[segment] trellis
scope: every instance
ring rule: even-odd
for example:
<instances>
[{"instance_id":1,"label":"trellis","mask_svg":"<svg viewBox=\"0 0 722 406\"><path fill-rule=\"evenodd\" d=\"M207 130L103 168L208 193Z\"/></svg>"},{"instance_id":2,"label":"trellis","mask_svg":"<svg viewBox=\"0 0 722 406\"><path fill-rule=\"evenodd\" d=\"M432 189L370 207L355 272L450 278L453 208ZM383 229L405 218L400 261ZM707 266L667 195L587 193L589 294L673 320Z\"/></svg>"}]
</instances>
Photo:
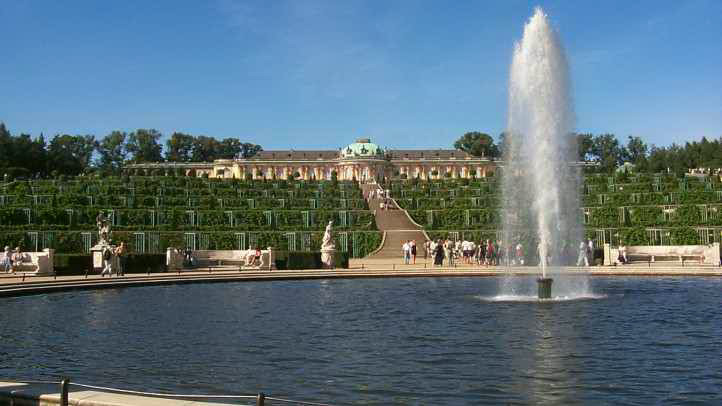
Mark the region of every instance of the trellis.
<instances>
[{"instance_id":1,"label":"trellis","mask_svg":"<svg viewBox=\"0 0 722 406\"><path fill-rule=\"evenodd\" d=\"M136 232L132 235L134 235L134 241L135 239L134 247L134 251L138 253L146 253L145 236L146 236L144 232Z\"/></svg>"},{"instance_id":2,"label":"trellis","mask_svg":"<svg viewBox=\"0 0 722 406\"><path fill-rule=\"evenodd\" d=\"M311 234L307 232L303 233L300 233L301 240L301 250L304 251L311 251Z\"/></svg>"},{"instance_id":3,"label":"trellis","mask_svg":"<svg viewBox=\"0 0 722 406\"><path fill-rule=\"evenodd\" d=\"M83 252L85 253L89 253L93 245L93 234L95 233L89 232L82 232L81 235L83 246Z\"/></svg>"},{"instance_id":4,"label":"trellis","mask_svg":"<svg viewBox=\"0 0 722 406\"><path fill-rule=\"evenodd\" d=\"M191 226L195 226L196 224L196 212L192 210L190 210L185 212L187 217L188 224Z\"/></svg>"},{"instance_id":5,"label":"trellis","mask_svg":"<svg viewBox=\"0 0 722 406\"><path fill-rule=\"evenodd\" d=\"M287 241L287 247L288 251L296 251L296 233L292 232L288 232L290 233L285 233L285 234Z\"/></svg>"},{"instance_id":6,"label":"trellis","mask_svg":"<svg viewBox=\"0 0 722 406\"><path fill-rule=\"evenodd\" d=\"M210 237L208 233L202 233L198 234L198 242L199 248L197 249L204 250L208 250L210 247Z\"/></svg>"},{"instance_id":7,"label":"trellis","mask_svg":"<svg viewBox=\"0 0 722 406\"><path fill-rule=\"evenodd\" d=\"M196 233L184 233L184 235L185 247L192 250L196 250Z\"/></svg>"},{"instance_id":8,"label":"trellis","mask_svg":"<svg viewBox=\"0 0 722 406\"><path fill-rule=\"evenodd\" d=\"M339 232L338 235L338 240L341 252L348 252L348 233L346 232Z\"/></svg>"},{"instance_id":9,"label":"trellis","mask_svg":"<svg viewBox=\"0 0 722 406\"><path fill-rule=\"evenodd\" d=\"M235 233L236 239L236 246L238 250L244 250L248 248L246 244L246 233Z\"/></svg>"}]
</instances>

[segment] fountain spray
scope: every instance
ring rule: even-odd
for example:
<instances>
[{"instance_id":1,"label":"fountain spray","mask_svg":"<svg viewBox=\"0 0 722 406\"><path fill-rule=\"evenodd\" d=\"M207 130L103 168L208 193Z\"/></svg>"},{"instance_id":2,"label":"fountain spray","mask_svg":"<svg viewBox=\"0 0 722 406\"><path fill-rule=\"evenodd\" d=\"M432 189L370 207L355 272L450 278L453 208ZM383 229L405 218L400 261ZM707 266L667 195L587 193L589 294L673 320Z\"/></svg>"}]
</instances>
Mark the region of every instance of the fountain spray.
<instances>
[{"instance_id":1,"label":"fountain spray","mask_svg":"<svg viewBox=\"0 0 722 406\"><path fill-rule=\"evenodd\" d=\"M524 230L529 230L534 241L538 242L537 249L540 259L539 298L550 298L552 281L548 274L549 269L560 264L564 253L563 247L570 243L575 244L581 240L582 232L580 221L579 197L580 175L573 162L577 159L576 139L572 134L575 124L575 118L571 102L569 72L567 61L558 37L542 8L536 8L533 15L525 26L522 40L516 43L510 71L508 125L504 142L505 158L503 193L504 216L504 237L508 245Z\"/></svg>"}]
</instances>

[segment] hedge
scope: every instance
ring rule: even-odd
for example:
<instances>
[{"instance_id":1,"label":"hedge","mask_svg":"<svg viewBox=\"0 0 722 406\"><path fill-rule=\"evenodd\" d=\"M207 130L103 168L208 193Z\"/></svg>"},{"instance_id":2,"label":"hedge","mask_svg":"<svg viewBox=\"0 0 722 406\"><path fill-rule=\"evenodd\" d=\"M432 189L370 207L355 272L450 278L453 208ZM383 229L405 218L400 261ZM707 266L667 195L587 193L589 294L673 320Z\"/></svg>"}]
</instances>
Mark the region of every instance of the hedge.
<instances>
[{"instance_id":1,"label":"hedge","mask_svg":"<svg viewBox=\"0 0 722 406\"><path fill-rule=\"evenodd\" d=\"M323 265L321 259L321 252L316 252L283 251L275 253L275 262L277 269L281 270L322 269ZM349 254L345 252L336 252L336 268L340 268L347 269L349 266Z\"/></svg>"},{"instance_id":2,"label":"hedge","mask_svg":"<svg viewBox=\"0 0 722 406\"><path fill-rule=\"evenodd\" d=\"M319 253L323 232L293 232L259 231L240 233L219 231L221 232L195 232L196 249L236 250L249 248L254 243L263 249L270 246L279 251L306 249ZM189 234L184 232L162 232L150 231L139 234L127 231L113 231L112 238L114 243L125 242L132 254L164 254L168 247L184 248ZM37 231L37 239L38 249L53 248L59 254L83 254L86 247L82 231L59 231ZM341 252L347 251L351 257L362 257L378 248L383 235L376 231L335 232L336 247ZM31 238L31 232L8 231L0 231L0 246L20 247L25 251L35 250ZM91 235L93 244L97 243L97 233ZM307 239L308 244L304 246L303 239ZM143 243L143 247L136 245L139 241ZM238 245L245 238L244 246ZM295 241L295 247L288 245ZM238 234L244 235L242 239Z\"/></svg>"},{"instance_id":3,"label":"hedge","mask_svg":"<svg viewBox=\"0 0 722 406\"><path fill-rule=\"evenodd\" d=\"M54 257L54 267L56 275L60 276L77 275L83 275L87 272L92 274L92 256L89 254L56 254ZM166 256L163 254L128 254L125 273L157 273L166 271Z\"/></svg>"}]
</instances>

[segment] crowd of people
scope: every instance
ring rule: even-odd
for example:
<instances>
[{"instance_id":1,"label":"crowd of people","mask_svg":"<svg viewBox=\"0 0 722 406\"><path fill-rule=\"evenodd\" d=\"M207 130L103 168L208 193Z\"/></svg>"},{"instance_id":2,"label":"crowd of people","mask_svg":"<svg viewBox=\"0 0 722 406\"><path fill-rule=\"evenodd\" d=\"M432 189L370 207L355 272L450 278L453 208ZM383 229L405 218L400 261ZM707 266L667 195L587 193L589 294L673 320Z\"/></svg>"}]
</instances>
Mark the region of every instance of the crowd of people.
<instances>
[{"instance_id":1,"label":"crowd of people","mask_svg":"<svg viewBox=\"0 0 722 406\"><path fill-rule=\"evenodd\" d=\"M465 264L469 265L474 264L488 266L502 265L521 266L525 264L523 245L519 242L504 246L501 241L494 241L490 239L482 240L477 243L466 239L454 241L450 239L440 239L436 241L427 240L424 245L424 258L431 257L435 266Z\"/></svg>"},{"instance_id":2,"label":"crowd of people","mask_svg":"<svg viewBox=\"0 0 722 406\"><path fill-rule=\"evenodd\" d=\"M465 239L455 241L450 239L439 239L435 241L427 240L424 244L424 259L432 259L434 266L476 265L487 266L528 266L528 254L520 240L506 245L500 240L487 239L476 242ZM567 249L563 247L556 251L538 244L536 255L531 257L540 266L545 264L560 263L574 265ZM580 241L576 266L591 266L594 262L594 242L590 239ZM405 264L416 264L416 241L405 241L402 247L402 253ZM626 251L622 250L620 254L620 262L627 263ZM562 256L554 259L554 255Z\"/></svg>"}]
</instances>

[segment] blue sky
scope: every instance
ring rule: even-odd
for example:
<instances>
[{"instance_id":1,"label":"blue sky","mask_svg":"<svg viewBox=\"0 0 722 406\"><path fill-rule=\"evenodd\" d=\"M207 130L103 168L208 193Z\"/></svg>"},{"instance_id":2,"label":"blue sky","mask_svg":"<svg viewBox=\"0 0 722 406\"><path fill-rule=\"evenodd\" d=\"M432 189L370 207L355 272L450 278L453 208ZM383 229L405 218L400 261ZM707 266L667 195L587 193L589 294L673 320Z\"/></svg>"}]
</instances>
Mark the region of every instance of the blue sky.
<instances>
[{"instance_id":1,"label":"blue sky","mask_svg":"<svg viewBox=\"0 0 722 406\"><path fill-rule=\"evenodd\" d=\"M657 145L722 135L722 1L452 1L229 1L40 1L0 0L0 92L0 117L13 133L79 133L103 136L116 129L155 128L167 135L175 131L220 138L237 137L268 148L337 148L362 136L388 147L449 147L463 132L476 130L498 135L505 127L508 72L513 46L536 5L543 7L558 31L570 61L578 132L612 132L622 139L635 134Z\"/></svg>"}]
</instances>

